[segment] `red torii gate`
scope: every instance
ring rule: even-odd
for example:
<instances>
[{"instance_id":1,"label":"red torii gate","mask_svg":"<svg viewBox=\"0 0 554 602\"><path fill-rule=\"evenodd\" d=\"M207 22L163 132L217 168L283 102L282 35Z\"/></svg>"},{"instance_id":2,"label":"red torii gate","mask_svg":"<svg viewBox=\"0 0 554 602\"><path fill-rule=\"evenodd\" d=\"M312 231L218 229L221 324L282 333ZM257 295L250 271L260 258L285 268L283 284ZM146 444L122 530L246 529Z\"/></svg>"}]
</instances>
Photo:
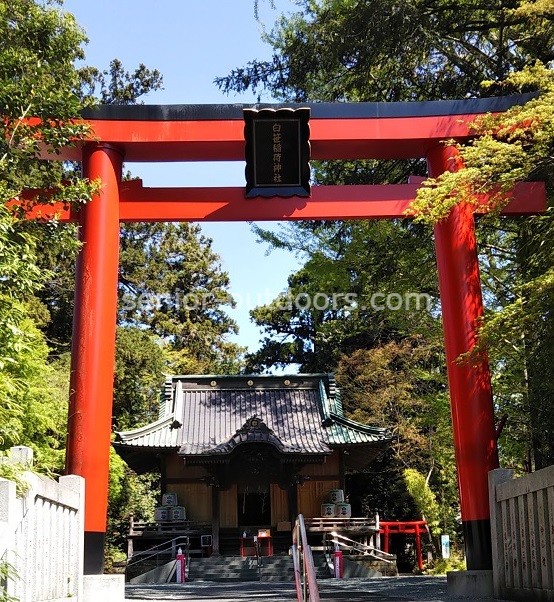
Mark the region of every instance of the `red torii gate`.
<instances>
[{"instance_id":1,"label":"red torii gate","mask_svg":"<svg viewBox=\"0 0 554 602\"><path fill-rule=\"evenodd\" d=\"M389 553L390 539L390 535L401 534L415 535L416 560L419 570L422 571L424 567L423 562L421 543L421 535L427 532L427 521L423 520L417 521L380 521L379 526L379 534L383 536L383 552Z\"/></svg>"},{"instance_id":2,"label":"red torii gate","mask_svg":"<svg viewBox=\"0 0 554 602\"><path fill-rule=\"evenodd\" d=\"M76 285L66 471L86 478L85 535L85 573L97 574L103 571L103 544L106 527L108 472L111 428L120 222L157 221L236 221L401 218L415 195L418 184L371 186L313 186L311 197L245 199L244 188L143 188L139 181L121 182L122 161L141 162L244 160L244 108L310 107L311 159L426 158L431 177L455 168L454 149L441 144L446 139L466 140L471 134L467 125L482 113L502 111L529 98L522 96L473 100L400 103L327 103L295 105L238 105L102 106L83 114L94 132L91 142L79 148L68 148L54 159L82 160L84 176L103 181L101 191L77 213L58 207L36 207L31 214L47 218L56 214L62 221L79 221L83 246L78 259ZM462 517L468 569L491 569L490 528L487 473L498 466L492 395L487 357L479 357L477 364L458 364L455 359L472 348L483 311L472 207L459 205L434 229ZM503 213L521 216L545 210L545 192L542 183L521 183L515 188L514 199Z\"/></svg>"}]
</instances>

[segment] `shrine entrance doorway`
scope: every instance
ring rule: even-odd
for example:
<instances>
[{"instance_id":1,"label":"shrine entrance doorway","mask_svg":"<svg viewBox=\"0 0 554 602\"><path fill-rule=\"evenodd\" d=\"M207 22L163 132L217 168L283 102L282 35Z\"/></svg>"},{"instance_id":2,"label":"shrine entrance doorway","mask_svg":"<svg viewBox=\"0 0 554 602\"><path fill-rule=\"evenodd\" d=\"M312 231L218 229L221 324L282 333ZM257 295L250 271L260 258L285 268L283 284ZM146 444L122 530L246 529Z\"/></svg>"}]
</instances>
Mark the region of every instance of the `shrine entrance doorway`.
<instances>
[{"instance_id":1,"label":"shrine entrance doorway","mask_svg":"<svg viewBox=\"0 0 554 602\"><path fill-rule=\"evenodd\" d=\"M239 528L252 527L265 527L271 525L271 506L270 489L269 484L263 485L239 485L237 505L238 509L238 520Z\"/></svg>"}]
</instances>

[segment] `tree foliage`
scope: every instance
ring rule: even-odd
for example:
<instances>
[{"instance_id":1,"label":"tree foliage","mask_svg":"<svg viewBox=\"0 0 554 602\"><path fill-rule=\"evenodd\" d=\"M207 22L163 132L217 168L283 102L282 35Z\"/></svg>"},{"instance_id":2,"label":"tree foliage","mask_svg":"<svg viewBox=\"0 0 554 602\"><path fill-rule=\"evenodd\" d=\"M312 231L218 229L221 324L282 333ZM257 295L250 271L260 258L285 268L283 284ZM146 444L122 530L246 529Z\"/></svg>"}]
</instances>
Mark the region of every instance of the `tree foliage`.
<instances>
[{"instance_id":1,"label":"tree foliage","mask_svg":"<svg viewBox=\"0 0 554 602\"><path fill-rule=\"evenodd\" d=\"M317 101L396 101L459 98L479 94L482 80L501 80L512 70L519 70L538 59L545 63L553 59L554 31L552 27L554 8L551 1L540 2L500 1L486 4L475 0L463 0L453 3L448 0L408 0L392 3L386 0L299 0L299 11L291 15L283 15L264 38L275 51L269 61L254 60L215 80L222 90L238 92L263 88L270 91L276 98L294 102Z\"/></svg>"},{"instance_id":2,"label":"tree foliage","mask_svg":"<svg viewBox=\"0 0 554 602\"><path fill-rule=\"evenodd\" d=\"M116 364L114 378L113 420L115 430L127 430L156 420L159 407L159 401L167 367L167 359L162 346L150 333L145 330L130 326L126 327L119 326L117 330L116 351Z\"/></svg>"},{"instance_id":3,"label":"tree foliage","mask_svg":"<svg viewBox=\"0 0 554 602\"><path fill-rule=\"evenodd\" d=\"M113 567L113 562L126 559L125 549L127 535L129 531L129 523L131 515L137 520L148 521L152 519L158 498L156 491L159 486L158 477L152 474L138 475L131 470L112 448L110 452L109 508L105 553L106 559L106 569L108 573Z\"/></svg>"},{"instance_id":4,"label":"tree foliage","mask_svg":"<svg viewBox=\"0 0 554 602\"><path fill-rule=\"evenodd\" d=\"M410 494L416 502L422 516L426 520L431 532L435 535L440 534L441 512L434 493L429 486L424 475L413 469L405 469L404 476L407 488Z\"/></svg>"},{"instance_id":5,"label":"tree foliage","mask_svg":"<svg viewBox=\"0 0 554 602\"><path fill-rule=\"evenodd\" d=\"M0 199L3 203L17 196L25 188L44 188L54 192L52 200L62 200L68 203L83 202L90 198L91 186L79 176L68 181L60 163L39 160L41 152L56 155L61 148L74 144L88 135L88 126L76 121L83 106L80 96L80 78L73 61L82 57L81 45L85 38L72 16L57 9L53 3L28 0L4 0L0 5L0 103L3 117L0 122Z\"/></svg>"},{"instance_id":6,"label":"tree foliage","mask_svg":"<svg viewBox=\"0 0 554 602\"><path fill-rule=\"evenodd\" d=\"M482 204L491 212L497 212L510 201L516 184L521 181L546 178L551 181L553 164L552 153L554 134L554 73L538 61L533 66L512 74L501 84L496 84L494 88L508 92L532 89L538 90L538 95L524 104L513 107L500 115L488 115L478 118L471 126L475 137L468 143L449 142L459 150L462 169L445 172L437 178L430 178L425 181L409 211L419 219L435 223L447 216L451 208L461 202L477 205ZM486 82L485 86L490 88L493 82Z\"/></svg>"},{"instance_id":7,"label":"tree foliage","mask_svg":"<svg viewBox=\"0 0 554 602\"><path fill-rule=\"evenodd\" d=\"M210 239L203 236L198 226L187 224L154 224L129 225L122 231L120 275L121 289L121 300L119 318L122 324L146 327L167 345L173 366L183 372L193 373L220 372L236 362L239 348L225 339L237 330L236 325L224 311L225 306L233 306L233 301L228 291L229 283L228 275L222 271L218 256L212 251Z\"/></svg>"},{"instance_id":8,"label":"tree foliage","mask_svg":"<svg viewBox=\"0 0 554 602\"><path fill-rule=\"evenodd\" d=\"M37 306L34 296L47 275L37 266L38 249L35 224L25 221L20 214L8 206L10 200L19 196L22 190L28 188L47 188L54 192L48 201L60 200L66 203L80 203L89 199L96 185L80 178L66 178L61 164L40 160L40 152L55 154L63 147L77 142L88 135L88 128L74 121L82 106L79 96L79 78L72 61L82 56L80 45L85 37L72 17L62 12L52 3L33 2L29 0L7 0L0 3L0 187L0 270L2 286L0 293L0 403L2 448L16 443L27 444L35 449L39 466L48 469L59 468L62 447L60 417L63 411L59 395L48 385L54 369L48 364L48 350L43 336L35 324L44 315Z\"/></svg>"},{"instance_id":9,"label":"tree foliage","mask_svg":"<svg viewBox=\"0 0 554 602\"><path fill-rule=\"evenodd\" d=\"M405 471L411 470L423 475L436 496L441 518L441 528L455 536L457 524L457 490L452 475L456 472L445 374L441 368L444 360L439 337L426 338L420 335L413 335L366 349L360 349L341 357L335 372L341 390L343 406L348 415L359 422L389 427L392 435L391 447L387 458L386 471L390 473L391 487L385 487L371 494L372 505L377 506L382 513L394 511L385 517L409 520L415 516L406 516L399 490L406 486ZM422 507L418 498L408 489L421 513ZM375 468L369 467L369 473L373 474ZM369 496L367 491L361 497Z\"/></svg>"},{"instance_id":10,"label":"tree foliage","mask_svg":"<svg viewBox=\"0 0 554 602\"><path fill-rule=\"evenodd\" d=\"M80 69L79 74L81 81L81 92L84 98L97 98L101 104L114 104L121 105L136 104L138 99L144 95L162 88L163 78L160 72L156 69L152 70L141 64L132 72L126 71L123 65L119 59L112 59L108 69L102 71L96 67L88 66Z\"/></svg>"},{"instance_id":11,"label":"tree foliage","mask_svg":"<svg viewBox=\"0 0 554 602\"><path fill-rule=\"evenodd\" d=\"M368 349L359 349L342 357L336 370L337 381L341 388L343 405L349 416L360 422L390 428L393 438L391 447L399 462L407 466L416 466L421 470L429 470L429 457L432 447L429 442L434 430L433 417L428 415L430 407L429 396L444 396L446 384L440 370L441 353L436 342L430 343L421 337L414 337L391 342ZM414 458L414 450L418 450L419 455Z\"/></svg>"},{"instance_id":12,"label":"tree foliage","mask_svg":"<svg viewBox=\"0 0 554 602\"><path fill-rule=\"evenodd\" d=\"M15 322L3 323L2 331L8 331L13 337L0 336L0 344L7 344L2 349L0 377L0 448L8 449L14 445L27 445L35 451L35 465L42 470L58 472L62 469L64 461L65 429L67 414L68 369L48 363L48 349L40 332L29 317L25 317L25 306L11 306L11 312L19 309L21 313L16 318L17 328L13 327Z\"/></svg>"},{"instance_id":13,"label":"tree foliage","mask_svg":"<svg viewBox=\"0 0 554 602\"><path fill-rule=\"evenodd\" d=\"M309 222L300 228L294 225L277 232L258 231L262 239L275 246L299 253L307 259L304 267L289 277L288 289L270 305L256 308L250 312L257 325L262 327L265 337L260 349L247 358L249 368L260 370L295 362L305 371L326 371L334 369L341 355L399 338L415 328L417 332L436 331L436 318L433 314L438 293L431 245L424 229L399 220L395 222ZM388 295L401 295L402 311L387 308L384 302ZM404 293L423 295L403 298Z\"/></svg>"}]
</instances>

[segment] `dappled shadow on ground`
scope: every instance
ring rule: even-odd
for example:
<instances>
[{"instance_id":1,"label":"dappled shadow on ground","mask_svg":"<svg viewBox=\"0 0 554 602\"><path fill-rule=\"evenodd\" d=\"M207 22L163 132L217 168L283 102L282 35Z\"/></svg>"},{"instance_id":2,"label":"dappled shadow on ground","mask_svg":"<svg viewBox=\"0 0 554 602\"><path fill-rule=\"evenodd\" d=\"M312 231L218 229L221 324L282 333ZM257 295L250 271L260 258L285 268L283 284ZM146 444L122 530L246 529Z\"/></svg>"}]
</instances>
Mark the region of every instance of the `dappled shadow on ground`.
<instances>
[{"instance_id":1,"label":"dappled shadow on ground","mask_svg":"<svg viewBox=\"0 0 554 602\"><path fill-rule=\"evenodd\" d=\"M177 600L189 602L234 602L239 601L284 602L296 600L293 583L258 582L242 583L233 582L221 583L197 581L181 585L126 586L126 600L137 602L162 602L168 600ZM393 602L448 602L445 577L409 576L371 579L359 578L340 580L330 579L319 581L321 601L337 601L360 602L366 601ZM472 598L470 602L496 602L489 598Z\"/></svg>"},{"instance_id":2,"label":"dappled shadow on ground","mask_svg":"<svg viewBox=\"0 0 554 602\"><path fill-rule=\"evenodd\" d=\"M142 586L128 586L126 592L126 600L155 602L166 600L181 600L189 602L232 602L243 600L266 602L283 602L295 600L294 585L290 583L255 582L251 583L224 583L193 582L182 585ZM408 601L442 602L446 600L446 579L430 577L400 577L396 578L370 579L327 580L320 582L321 600L347 600L351 602L378 600L385 602Z\"/></svg>"}]
</instances>

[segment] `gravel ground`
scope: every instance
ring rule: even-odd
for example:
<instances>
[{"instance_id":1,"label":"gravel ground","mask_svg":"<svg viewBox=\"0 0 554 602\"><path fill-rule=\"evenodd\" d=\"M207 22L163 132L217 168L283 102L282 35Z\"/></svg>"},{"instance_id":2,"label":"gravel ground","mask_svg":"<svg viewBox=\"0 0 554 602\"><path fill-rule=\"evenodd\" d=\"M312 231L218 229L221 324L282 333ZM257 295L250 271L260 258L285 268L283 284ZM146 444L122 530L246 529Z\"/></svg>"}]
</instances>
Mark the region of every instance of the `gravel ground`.
<instances>
[{"instance_id":1,"label":"gravel ground","mask_svg":"<svg viewBox=\"0 0 554 602\"><path fill-rule=\"evenodd\" d=\"M247 583L236 583L192 582L184 585L126 586L126 600L133 600L137 602L160 602L168 600L180 600L190 602L232 602L248 600L264 602L282 602L296 600L292 583L253 582ZM320 600L329 600L356 602L368 601L397 602L403 601L422 602L446 602L452 599L446 595L446 577L427 577L410 576L376 579L355 578L342 580L331 579L320 582ZM471 598L472 602L490 602L491 598Z\"/></svg>"}]
</instances>

